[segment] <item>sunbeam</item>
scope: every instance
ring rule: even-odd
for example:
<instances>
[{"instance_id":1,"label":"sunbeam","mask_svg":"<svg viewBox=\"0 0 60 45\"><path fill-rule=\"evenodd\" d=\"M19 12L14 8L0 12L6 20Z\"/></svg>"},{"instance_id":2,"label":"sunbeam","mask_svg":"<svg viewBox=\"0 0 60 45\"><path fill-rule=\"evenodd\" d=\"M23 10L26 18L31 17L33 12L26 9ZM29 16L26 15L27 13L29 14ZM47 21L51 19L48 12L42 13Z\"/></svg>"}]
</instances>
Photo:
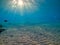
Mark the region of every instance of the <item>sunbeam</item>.
<instances>
[{"instance_id":1,"label":"sunbeam","mask_svg":"<svg viewBox=\"0 0 60 45\"><path fill-rule=\"evenodd\" d=\"M32 0L11 0L8 2L9 6L10 9L14 9L16 13L18 11L19 11L21 15L25 13L23 12L35 12L37 9L38 11L38 9L40 5L39 3L41 3L41 0L40 1Z\"/></svg>"}]
</instances>

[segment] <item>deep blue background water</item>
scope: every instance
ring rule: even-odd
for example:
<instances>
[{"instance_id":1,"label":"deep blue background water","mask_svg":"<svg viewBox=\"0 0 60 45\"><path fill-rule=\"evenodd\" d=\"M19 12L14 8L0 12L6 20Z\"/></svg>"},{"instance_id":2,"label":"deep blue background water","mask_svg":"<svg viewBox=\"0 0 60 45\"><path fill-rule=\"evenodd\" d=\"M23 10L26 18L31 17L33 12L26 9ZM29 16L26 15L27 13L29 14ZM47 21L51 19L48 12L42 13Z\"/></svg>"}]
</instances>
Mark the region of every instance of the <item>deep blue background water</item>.
<instances>
[{"instance_id":1,"label":"deep blue background water","mask_svg":"<svg viewBox=\"0 0 60 45\"><path fill-rule=\"evenodd\" d=\"M39 6L37 11L28 13L29 12L25 12L23 16L20 15L18 11L15 15L14 11L10 11L10 9L8 7L7 10L5 10L6 6L6 5L8 2L8 0L0 0L0 23L4 23L5 25L4 20L8 20L8 24L9 23L15 24L13 23L22 24L33 24L37 23L35 24L44 23L60 23L60 0L45 0L45 2L41 4L39 2L40 8ZM37 0L39 1L41 0ZM6 24L7 24L7 23L6 22Z\"/></svg>"}]
</instances>

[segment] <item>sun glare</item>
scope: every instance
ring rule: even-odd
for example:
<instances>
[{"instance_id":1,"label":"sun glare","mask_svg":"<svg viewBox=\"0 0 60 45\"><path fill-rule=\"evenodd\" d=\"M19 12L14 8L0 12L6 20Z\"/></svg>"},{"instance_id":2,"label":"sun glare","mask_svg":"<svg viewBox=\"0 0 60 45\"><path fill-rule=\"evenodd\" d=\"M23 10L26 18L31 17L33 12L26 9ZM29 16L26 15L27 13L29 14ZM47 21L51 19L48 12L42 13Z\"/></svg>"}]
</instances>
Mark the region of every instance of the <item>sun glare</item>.
<instances>
[{"instance_id":1,"label":"sun glare","mask_svg":"<svg viewBox=\"0 0 60 45\"><path fill-rule=\"evenodd\" d=\"M37 0L10 0L9 3L9 8L15 11L16 12L20 11L20 14L23 13L25 12L23 11L28 12L33 12L37 10L38 10L38 5L41 5L39 4L41 1L40 2Z\"/></svg>"},{"instance_id":2,"label":"sun glare","mask_svg":"<svg viewBox=\"0 0 60 45\"><path fill-rule=\"evenodd\" d=\"M22 0L18 0L18 4L19 6L23 6L24 4Z\"/></svg>"}]
</instances>

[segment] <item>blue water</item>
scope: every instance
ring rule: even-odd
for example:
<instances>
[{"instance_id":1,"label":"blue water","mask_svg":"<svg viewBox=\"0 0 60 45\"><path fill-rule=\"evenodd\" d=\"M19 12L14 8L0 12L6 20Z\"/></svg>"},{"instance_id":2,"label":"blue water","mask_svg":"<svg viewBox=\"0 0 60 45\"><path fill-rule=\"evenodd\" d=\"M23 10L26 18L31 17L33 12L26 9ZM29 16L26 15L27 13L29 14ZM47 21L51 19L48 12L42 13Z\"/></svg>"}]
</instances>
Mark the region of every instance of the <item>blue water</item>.
<instances>
[{"instance_id":1,"label":"blue water","mask_svg":"<svg viewBox=\"0 0 60 45\"><path fill-rule=\"evenodd\" d=\"M60 2L59 4L60 1L58 0L51 0L47 1L49 0L44 0L44 2L42 4L38 3L40 5L36 5L38 6L38 10L33 12L28 13L28 12L25 11L23 15L24 16L21 16L19 11L18 10L15 14L13 10L12 12L10 8L6 6L9 0L5 0L4 2L4 0L0 0L0 23L4 23L5 25L4 20L8 20L8 23L6 24L10 23L14 24L12 23L23 24L28 24L26 23L30 24L34 24L37 23L35 24L41 23L39 24L44 23L42 24L47 23L60 23ZM39 1L41 0L37 0ZM7 9L6 10L6 8L7 8Z\"/></svg>"}]
</instances>

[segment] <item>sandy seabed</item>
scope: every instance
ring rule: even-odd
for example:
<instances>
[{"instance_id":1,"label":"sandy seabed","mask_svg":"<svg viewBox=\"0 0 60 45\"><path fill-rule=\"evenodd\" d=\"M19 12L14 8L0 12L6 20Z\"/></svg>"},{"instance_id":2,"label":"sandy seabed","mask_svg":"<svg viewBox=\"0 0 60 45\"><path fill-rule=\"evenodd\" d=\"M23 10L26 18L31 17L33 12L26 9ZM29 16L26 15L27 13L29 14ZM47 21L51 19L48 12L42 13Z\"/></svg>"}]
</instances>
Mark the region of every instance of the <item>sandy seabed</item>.
<instances>
[{"instance_id":1,"label":"sandy seabed","mask_svg":"<svg viewBox=\"0 0 60 45\"><path fill-rule=\"evenodd\" d=\"M53 28L48 27L36 26L21 26L20 28L18 27L10 27L5 30L5 31L0 34L0 45L60 45L60 35L59 34L60 32L57 33L57 30L60 30L60 28L53 27ZM52 30L52 31L51 32L51 30ZM55 30L55 31L54 32L54 30Z\"/></svg>"}]
</instances>

